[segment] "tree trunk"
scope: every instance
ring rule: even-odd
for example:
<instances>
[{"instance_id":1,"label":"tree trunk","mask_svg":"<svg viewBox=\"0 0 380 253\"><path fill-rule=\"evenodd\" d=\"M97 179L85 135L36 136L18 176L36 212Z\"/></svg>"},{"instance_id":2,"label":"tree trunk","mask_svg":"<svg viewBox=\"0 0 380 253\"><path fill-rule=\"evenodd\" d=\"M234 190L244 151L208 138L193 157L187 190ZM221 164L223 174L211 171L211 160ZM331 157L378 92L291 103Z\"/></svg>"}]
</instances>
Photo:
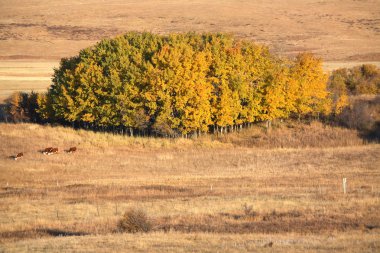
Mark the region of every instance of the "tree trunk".
<instances>
[{"instance_id":1,"label":"tree trunk","mask_svg":"<svg viewBox=\"0 0 380 253\"><path fill-rule=\"evenodd\" d=\"M272 121L271 120L267 120L266 123L267 132L268 131L270 131L272 125Z\"/></svg>"}]
</instances>

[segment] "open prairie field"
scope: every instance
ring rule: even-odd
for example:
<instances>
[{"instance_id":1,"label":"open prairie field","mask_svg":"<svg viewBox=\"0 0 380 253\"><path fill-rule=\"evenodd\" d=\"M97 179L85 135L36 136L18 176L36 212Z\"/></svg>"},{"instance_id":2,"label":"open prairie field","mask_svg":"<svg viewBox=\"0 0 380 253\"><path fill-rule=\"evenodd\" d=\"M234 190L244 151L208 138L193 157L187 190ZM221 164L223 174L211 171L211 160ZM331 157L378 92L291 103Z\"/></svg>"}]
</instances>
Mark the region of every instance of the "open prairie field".
<instances>
[{"instance_id":1,"label":"open prairie field","mask_svg":"<svg viewBox=\"0 0 380 253\"><path fill-rule=\"evenodd\" d=\"M364 143L353 130L325 127L318 123L291 127L298 131L289 132L286 127L276 127L273 132L265 133L259 128L249 129L229 137L204 136L197 139L166 139L117 136L109 134L30 124L0 124L0 251L11 252L46 251L52 252L85 251L95 252L114 251L153 252L306 252L380 252L380 145ZM124 212L131 208L141 209L146 213L152 225L150 233L126 234L118 232L117 225ZM59 147L59 154L47 156L38 151L49 146ZM342 178L347 178L347 195L342 192ZM70 154L63 152L71 146L79 148L76 153ZM24 157L16 161L9 157L23 151Z\"/></svg>"},{"instance_id":2,"label":"open prairie field","mask_svg":"<svg viewBox=\"0 0 380 253\"><path fill-rule=\"evenodd\" d=\"M59 66L59 62L43 61L0 61L0 103L10 96L13 92L20 91L26 91L45 92L50 84L52 73L53 75L53 68Z\"/></svg>"},{"instance_id":3,"label":"open prairie field","mask_svg":"<svg viewBox=\"0 0 380 253\"><path fill-rule=\"evenodd\" d=\"M28 124L0 124L0 252L25 252L36 251L59 252L270 252L380 252L380 145L363 140L356 131L325 126L320 123L305 125L299 123L277 122L269 133L259 126L223 136L205 135L197 139L170 139L131 137L66 128ZM53 68L58 67L60 58L77 55L80 49L93 45L100 40L130 31L147 31L160 34L191 31L231 33L238 37L267 45L273 53L291 57L300 52L309 51L323 58L325 71L366 63L380 64L380 0L222 0L141 0L88 0L84 1L32 0L0 0L0 104L14 91L44 91L50 84ZM121 233L118 224L125 211L132 209L141 210L147 215L151 228L149 232L133 234ZM58 154L45 155L40 151L47 147L58 147ZM347 178L347 194L342 193L342 178ZM17 161L12 157L21 152L24 156ZM78 151L70 153L64 151L75 146Z\"/></svg>"},{"instance_id":4,"label":"open prairie field","mask_svg":"<svg viewBox=\"0 0 380 253\"><path fill-rule=\"evenodd\" d=\"M52 74L52 66L57 66L60 58L76 55L81 49L94 44L102 38L111 37L129 31L148 31L161 34L190 31L211 32L228 32L242 38L256 41L267 45L275 52L281 55L292 56L303 51L311 51L329 62L325 64L326 70L367 62L373 62L378 65L380 60L380 0L331 0L327 1L317 0L276 0L272 1L252 0L183 0L179 1L175 0L158 1L154 0L135 1L113 0L108 1L92 0L85 1L31 0L0 0L0 102L14 90L41 90L49 86L48 74ZM43 64L45 69L35 69L34 66ZM17 62L17 77L13 68Z\"/></svg>"},{"instance_id":5,"label":"open prairie field","mask_svg":"<svg viewBox=\"0 0 380 253\"><path fill-rule=\"evenodd\" d=\"M376 0L332 0L328 1L316 0L276 0L272 1L252 0L227 0L223 1L213 0L186 0L178 1L174 0L158 1L154 0L134 1L115 0L105 1L94 0L82 1L18 0L14 1L0 0L0 7L0 56L4 59L26 58L35 59L55 59L76 54L78 50L103 38L113 36L130 30L149 31L156 33L183 32L188 31L229 32L241 37L269 45L273 50L282 54L292 55L300 51L311 51L328 60L380 60L380 2Z\"/></svg>"}]
</instances>

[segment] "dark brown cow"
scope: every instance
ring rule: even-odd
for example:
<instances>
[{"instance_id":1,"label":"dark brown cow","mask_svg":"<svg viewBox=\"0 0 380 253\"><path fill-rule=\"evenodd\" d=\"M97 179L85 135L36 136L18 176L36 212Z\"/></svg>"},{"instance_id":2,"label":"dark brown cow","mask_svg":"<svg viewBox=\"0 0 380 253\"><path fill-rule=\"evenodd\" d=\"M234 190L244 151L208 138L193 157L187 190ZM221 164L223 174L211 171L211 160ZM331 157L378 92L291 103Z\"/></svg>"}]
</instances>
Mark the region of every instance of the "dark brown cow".
<instances>
[{"instance_id":1,"label":"dark brown cow","mask_svg":"<svg viewBox=\"0 0 380 253\"><path fill-rule=\"evenodd\" d=\"M58 153L58 148L53 148L49 154L47 155L56 154Z\"/></svg>"},{"instance_id":2,"label":"dark brown cow","mask_svg":"<svg viewBox=\"0 0 380 253\"><path fill-rule=\"evenodd\" d=\"M57 154L58 152L58 148L49 147L47 148L46 148L41 152L45 155L50 155Z\"/></svg>"},{"instance_id":3,"label":"dark brown cow","mask_svg":"<svg viewBox=\"0 0 380 253\"><path fill-rule=\"evenodd\" d=\"M46 148L41 152L45 155L49 155L49 153L51 153L53 149L53 147L49 147L47 148Z\"/></svg>"},{"instance_id":4,"label":"dark brown cow","mask_svg":"<svg viewBox=\"0 0 380 253\"><path fill-rule=\"evenodd\" d=\"M17 160L23 157L23 153L21 153L23 152L19 153L15 156L14 155L14 160Z\"/></svg>"},{"instance_id":5,"label":"dark brown cow","mask_svg":"<svg viewBox=\"0 0 380 253\"><path fill-rule=\"evenodd\" d=\"M77 148L75 147L70 147L68 151L67 149L67 153L73 153L77 151Z\"/></svg>"}]
</instances>

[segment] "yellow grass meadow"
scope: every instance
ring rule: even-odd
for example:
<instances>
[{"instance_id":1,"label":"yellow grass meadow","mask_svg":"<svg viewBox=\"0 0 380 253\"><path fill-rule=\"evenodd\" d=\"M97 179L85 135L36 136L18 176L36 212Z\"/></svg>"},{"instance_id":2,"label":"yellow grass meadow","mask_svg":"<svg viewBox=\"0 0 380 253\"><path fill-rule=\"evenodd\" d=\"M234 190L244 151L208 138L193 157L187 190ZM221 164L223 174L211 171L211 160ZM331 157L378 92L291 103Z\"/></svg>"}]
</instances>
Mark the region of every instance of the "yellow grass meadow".
<instances>
[{"instance_id":1,"label":"yellow grass meadow","mask_svg":"<svg viewBox=\"0 0 380 253\"><path fill-rule=\"evenodd\" d=\"M253 251L316 252L324 251L347 252L375 252L380 250L380 218L377 211L380 207L380 145L365 142L352 130L324 127L319 123L291 127L303 133L292 135L286 126L275 128L270 134L257 127L227 136L206 136L196 139L170 139L131 137L66 128L26 124L2 124L0 126L0 249L6 252L26 252L30 251L69 252L85 251L98 252L124 250L138 252L249 252ZM132 207L145 211L153 227L149 233L126 234L118 231L117 224L124 212ZM58 155L45 156L39 151L50 146L59 148ZM76 146L78 150L73 155L65 152L70 146ZM342 178L347 178L347 194L343 194ZM24 156L16 161L10 157L22 151ZM336 141L324 143L323 134ZM249 141L253 136L262 140L258 142ZM287 146L281 138L292 140ZM277 136L276 140L270 138L271 134Z\"/></svg>"}]
</instances>

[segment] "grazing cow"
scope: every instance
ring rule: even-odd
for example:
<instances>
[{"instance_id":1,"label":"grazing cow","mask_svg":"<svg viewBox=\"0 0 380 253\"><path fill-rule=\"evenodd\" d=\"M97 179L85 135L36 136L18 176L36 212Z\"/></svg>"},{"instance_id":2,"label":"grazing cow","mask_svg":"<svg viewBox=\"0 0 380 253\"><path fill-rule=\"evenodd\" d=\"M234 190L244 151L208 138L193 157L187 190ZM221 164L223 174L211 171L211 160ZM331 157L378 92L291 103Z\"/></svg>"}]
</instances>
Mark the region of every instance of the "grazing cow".
<instances>
[{"instance_id":1,"label":"grazing cow","mask_svg":"<svg viewBox=\"0 0 380 253\"><path fill-rule=\"evenodd\" d=\"M47 148L46 148L41 152L45 155L50 155L57 154L58 152L58 148L49 147Z\"/></svg>"},{"instance_id":2,"label":"grazing cow","mask_svg":"<svg viewBox=\"0 0 380 253\"><path fill-rule=\"evenodd\" d=\"M57 154L58 152L58 148L53 148L49 154L47 155Z\"/></svg>"},{"instance_id":3,"label":"grazing cow","mask_svg":"<svg viewBox=\"0 0 380 253\"><path fill-rule=\"evenodd\" d=\"M67 153L72 153L76 152L77 148L75 147L70 147L68 151L67 149Z\"/></svg>"},{"instance_id":4,"label":"grazing cow","mask_svg":"<svg viewBox=\"0 0 380 253\"><path fill-rule=\"evenodd\" d=\"M49 153L51 153L53 149L53 147L49 147L47 148L46 148L41 152L45 155L49 155Z\"/></svg>"},{"instance_id":5,"label":"grazing cow","mask_svg":"<svg viewBox=\"0 0 380 253\"><path fill-rule=\"evenodd\" d=\"M19 153L15 156L14 155L14 160L17 160L23 157L23 153L21 153L23 152Z\"/></svg>"}]
</instances>

